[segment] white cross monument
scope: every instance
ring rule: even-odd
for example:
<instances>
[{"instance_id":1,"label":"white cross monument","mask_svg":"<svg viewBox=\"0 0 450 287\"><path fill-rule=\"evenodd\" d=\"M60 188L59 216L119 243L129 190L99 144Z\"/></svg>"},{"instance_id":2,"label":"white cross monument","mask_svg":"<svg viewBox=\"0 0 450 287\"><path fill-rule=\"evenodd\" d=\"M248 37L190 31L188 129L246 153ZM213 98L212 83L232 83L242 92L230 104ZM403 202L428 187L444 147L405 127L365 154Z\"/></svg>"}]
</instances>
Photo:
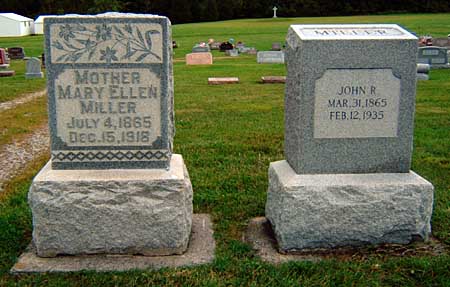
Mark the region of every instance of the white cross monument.
<instances>
[{"instance_id":1,"label":"white cross monument","mask_svg":"<svg viewBox=\"0 0 450 287\"><path fill-rule=\"evenodd\" d=\"M277 18L277 14L276 13L278 9L275 5L272 10L273 10L274 14L273 13L273 18Z\"/></svg>"}]
</instances>

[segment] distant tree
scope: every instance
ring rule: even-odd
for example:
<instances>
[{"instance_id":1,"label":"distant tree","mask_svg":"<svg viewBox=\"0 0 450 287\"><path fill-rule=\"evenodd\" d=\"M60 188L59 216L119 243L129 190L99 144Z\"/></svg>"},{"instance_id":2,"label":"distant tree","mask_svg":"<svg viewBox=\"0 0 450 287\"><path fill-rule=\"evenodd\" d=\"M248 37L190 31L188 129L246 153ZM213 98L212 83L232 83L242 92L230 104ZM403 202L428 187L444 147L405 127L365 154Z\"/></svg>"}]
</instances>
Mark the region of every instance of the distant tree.
<instances>
[{"instance_id":1,"label":"distant tree","mask_svg":"<svg viewBox=\"0 0 450 287\"><path fill-rule=\"evenodd\" d=\"M191 7L191 1L189 0L171 0L170 3L170 7L169 14L170 18L173 23L178 23L189 22L192 20Z\"/></svg>"},{"instance_id":2,"label":"distant tree","mask_svg":"<svg viewBox=\"0 0 450 287\"><path fill-rule=\"evenodd\" d=\"M94 0L92 7L90 7L87 11L87 12L92 13L98 13L112 11L121 11L123 4L124 3L118 0ZM70 1L73 2L77 2L75 1Z\"/></svg>"},{"instance_id":3,"label":"distant tree","mask_svg":"<svg viewBox=\"0 0 450 287\"><path fill-rule=\"evenodd\" d=\"M206 20L211 21L215 21L219 19L219 15L218 8L216 1L217 0L207 0L206 19Z\"/></svg>"}]
</instances>

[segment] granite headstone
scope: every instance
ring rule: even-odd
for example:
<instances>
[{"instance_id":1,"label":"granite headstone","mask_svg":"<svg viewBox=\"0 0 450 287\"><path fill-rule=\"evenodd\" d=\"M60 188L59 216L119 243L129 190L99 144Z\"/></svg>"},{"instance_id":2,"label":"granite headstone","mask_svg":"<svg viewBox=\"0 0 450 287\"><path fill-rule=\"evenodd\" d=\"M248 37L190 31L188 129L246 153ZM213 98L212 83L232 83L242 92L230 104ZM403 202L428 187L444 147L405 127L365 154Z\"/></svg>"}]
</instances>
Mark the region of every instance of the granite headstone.
<instances>
[{"instance_id":1,"label":"granite headstone","mask_svg":"<svg viewBox=\"0 0 450 287\"><path fill-rule=\"evenodd\" d=\"M410 170L411 165L416 79L417 38L397 25L362 25L294 25L289 28L287 39L287 71L285 103L285 160L271 163L269 170L269 187L266 208L266 216L272 224L280 249L284 251L304 249L387 243L408 243L415 239L427 239L431 229L430 221L433 203L433 185Z\"/></svg>"},{"instance_id":2,"label":"granite headstone","mask_svg":"<svg viewBox=\"0 0 450 287\"><path fill-rule=\"evenodd\" d=\"M188 174L181 155L171 154L174 133L173 104L172 46L170 21L165 17L154 15L107 13L90 16L74 15L47 17L44 25L49 104L49 121L51 136L51 159L34 179L29 194L29 201L33 216L33 240L39 257L51 257L61 254L92 254L96 253L117 254L167 255L183 253L187 248L190 236L192 220L192 189Z\"/></svg>"}]
</instances>

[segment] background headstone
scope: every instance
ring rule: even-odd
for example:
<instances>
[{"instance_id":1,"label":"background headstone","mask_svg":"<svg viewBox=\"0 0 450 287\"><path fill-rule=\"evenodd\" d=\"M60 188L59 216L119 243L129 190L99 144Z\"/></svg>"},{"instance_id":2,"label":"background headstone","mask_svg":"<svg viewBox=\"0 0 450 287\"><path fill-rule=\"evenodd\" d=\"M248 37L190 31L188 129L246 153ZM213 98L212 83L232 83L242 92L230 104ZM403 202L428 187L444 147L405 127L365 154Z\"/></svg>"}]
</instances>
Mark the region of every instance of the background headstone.
<instances>
[{"instance_id":1,"label":"background headstone","mask_svg":"<svg viewBox=\"0 0 450 287\"><path fill-rule=\"evenodd\" d=\"M200 44L196 44L192 49L192 53L199 53L210 52L210 50L209 45L208 45L204 43Z\"/></svg>"},{"instance_id":2,"label":"background headstone","mask_svg":"<svg viewBox=\"0 0 450 287\"><path fill-rule=\"evenodd\" d=\"M220 50L220 45L223 43L219 42L214 42L210 44L209 45L211 50Z\"/></svg>"},{"instance_id":3,"label":"background headstone","mask_svg":"<svg viewBox=\"0 0 450 287\"><path fill-rule=\"evenodd\" d=\"M229 49L231 50L226 50L225 53L228 57L229 56L235 57L239 56L239 52L238 49Z\"/></svg>"},{"instance_id":4,"label":"background headstone","mask_svg":"<svg viewBox=\"0 0 450 287\"><path fill-rule=\"evenodd\" d=\"M213 58L212 54L208 52L203 52L205 53L191 53L186 55L186 64L189 65L209 65L213 64Z\"/></svg>"},{"instance_id":5,"label":"background headstone","mask_svg":"<svg viewBox=\"0 0 450 287\"><path fill-rule=\"evenodd\" d=\"M448 65L448 57L447 50L446 48L436 47L420 47L418 51L418 63L429 64L431 67L436 66L444 66Z\"/></svg>"},{"instance_id":6,"label":"background headstone","mask_svg":"<svg viewBox=\"0 0 450 287\"><path fill-rule=\"evenodd\" d=\"M10 59L24 59L25 55L25 52L23 47L12 47L8 48L8 54Z\"/></svg>"},{"instance_id":7,"label":"background headstone","mask_svg":"<svg viewBox=\"0 0 450 287\"><path fill-rule=\"evenodd\" d=\"M228 42L224 42L220 44L219 49L221 52L225 52L223 51L234 49L234 47L232 43Z\"/></svg>"},{"instance_id":8,"label":"background headstone","mask_svg":"<svg viewBox=\"0 0 450 287\"><path fill-rule=\"evenodd\" d=\"M9 67L9 64L7 62L7 58L5 49L0 48L0 69L5 69Z\"/></svg>"},{"instance_id":9,"label":"background headstone","mask_svg":"<svg viewBox=\"0 0 450 287\"><path fill-rule=\"evenodd\" d=\"M281 51L282 48L281 43L277 42L276 42L272 43L272 45L271 50L274 51Z\"/></svg>"},{"instance_id":10,"label":"background headstone","mask_svg":"<svg viewBox=\"0 0 450 287\"><path fill-rule=\"evenodd\" d=\"M432 40L433 46L440 47L445 47L450 48L450 40L447 36L446 38L433 38Z\"/></svg>"},{"instance_id":11,"label":"background headstone","mask_svg":"<svg viewBox=\"0 0 450 287\"><path fill-rule=\"evenodd\" d=\"M6 70L10 65L7 59L7 57L5 49L1 49L0 47L0 77L8 77L13 76L15 75L15 71L11 70Z\"/></svg>"},{"instance_id":12,"label":"background headstone","mask_svg":"<svg viewBox=\"0 0 450 287\"><path fill-rule=\"evenodd\" d=\"M51 136L51 159L35 178L30 189L29 202L33 216L33 239L38 257L51 257L61 254L86 254L103 253L157 255L181 254L186 250L190 238L192 219L192 189L188 174L181 155L171 154L174 133L173 110L173 86L170 21L165 17L153 15L107 13L95 16L70 15L58 17L47 17L44 24L49 98L49 121Z\"/></svg>"},{"instance_id":13,"label":"background headstone","mask_svg":"<svg viewBox=\"0 0 450 287\"><path fill-rule=\"evenodd\" d=\"M285 103L285 160L271 163L269 170L269 188L266 207L266 216L272 224L280 249L284 251L386 243L408 243L415 239L427 239L431 231L430 221L433 203L433 185L410 170L412 150L416 79L417 38L397 25L294 25L289 28L287 39L287 73Z\"/></svg>"},{"instance_id":14,"label":"background headstone","mask_svg":"<svg viewBox=\"0 0 450 287\"><path fill-rule=\"evenodd\" d=\"M208 78L208 84L210 85L214 85L231 84L235 84L239 83L239 78L237 77L212 77Z\"/></svg>"},{"instance_id":15,"label":"background headstone","mask_svg":"<svg viewBox=\"0 0 450 287\"><path fill-rule=\"evenodd\" d=\"M280 64L284 64L285 62L285 53L282 51L260 51L258 52L257 53L257 63Z\"/></svg>"},{"instance_id":16,"label":"background headstone","mask_svg":"<svg viewBox=\"0 0 450 287\"><path fill-rule=\"evenodd\" d=\"M43 74L41 70L41 61L37 58L33 57L29 59L28 59L26 63L26 72L25 76L27 79L34 78L43 78Z\"/></svg>"}]
</instances>

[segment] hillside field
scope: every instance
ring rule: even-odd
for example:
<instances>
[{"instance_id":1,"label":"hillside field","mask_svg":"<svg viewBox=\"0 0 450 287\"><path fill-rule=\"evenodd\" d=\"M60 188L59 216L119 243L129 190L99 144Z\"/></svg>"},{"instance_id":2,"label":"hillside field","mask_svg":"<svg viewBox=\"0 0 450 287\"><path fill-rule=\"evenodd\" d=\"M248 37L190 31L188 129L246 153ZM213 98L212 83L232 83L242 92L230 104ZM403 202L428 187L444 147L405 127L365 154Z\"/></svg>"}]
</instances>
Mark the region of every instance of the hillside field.
<instances>
[{"instance_id":1,"label":"hillside field","mask_svg":"<svg viewBox=\"0 0 450 287\"><path fill-rule=\"evenodd\" d=\"M31 213L27 204L27 193L32 179L48 159L47 155L37 158L18 176L6 184L4 192L0 194L0 286L408 286L450 286L450 70L431 70L430 80L418 82L417 90L413 162L412 169L435 185L435 199L432 223L433 237L445 245L446 250L439 256L415 256L409 253L388 256L382 253L369 252L363 256L325 259L318 262L294 262L275 266L261 261L249 244L242 241L247 224L252 217L263 216L268 182L267 173L270 162L283 159L284 123L284 84L264 85L260 83L261 76L286 74L285 65L256 64L256 56L226 57L218 51L213 51L214 62L213 66L186 66L183 59L195 43L213 38L218 42L233 38L259 50L269 50L272 42L283 42L289 25L311 23L397 23L418 35L430 34L436 37L443 37L450 33L450 14L422 14L342 17L255 19L179 25L173 26L173 38L181 48L174 49L175 105L176 135L173 152L183 154L193 185L195 213L209 213L213 219L216 244L216 258L212 264L187 268L105 273L83 272L63 274L42 274L11 276L9 270L31 240ZM0 113L0 144L12 143L16 139L29 135L34 128L46 122L46 99L37 100ZM26 93L45 88L45 80L24 80L24 61L13 61L11 65L19 74L13 78L0 78L0 102L8 101ZM43 36L32 36L21 38L0 38L0 47L23 46L28 56L39 56L43 50ZM235 85L209 86L206 78L215 76L240 77L240 83Z\"/></svg>"}]
</instances>

